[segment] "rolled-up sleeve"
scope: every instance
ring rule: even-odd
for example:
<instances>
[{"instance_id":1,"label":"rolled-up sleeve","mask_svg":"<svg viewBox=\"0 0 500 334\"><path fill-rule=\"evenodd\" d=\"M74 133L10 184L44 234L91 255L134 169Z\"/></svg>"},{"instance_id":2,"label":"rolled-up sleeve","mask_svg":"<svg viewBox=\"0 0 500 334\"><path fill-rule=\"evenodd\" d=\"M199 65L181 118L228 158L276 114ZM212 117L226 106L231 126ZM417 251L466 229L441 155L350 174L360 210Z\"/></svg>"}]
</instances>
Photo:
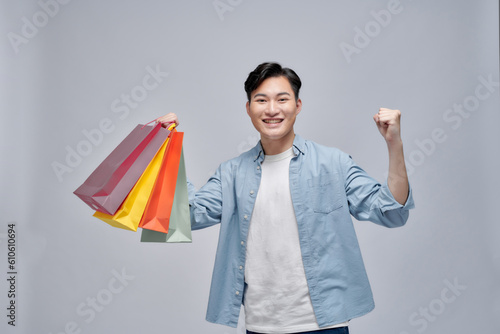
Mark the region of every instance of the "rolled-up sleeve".
<instances>
[{"instance_id":1,"label":"rolled-up sleeve","mask_svg":"<svg viewBox=\"0 0 500 334\"><path fill-rule=\"evenodd\" d=\"M197 191L194 185L188 180L188 193L190 209L191 226L192 230L202 229L220 223L222 212L222 189L220 177L220 166L214 175L213 175L201 189Z\"/></svg>"},{"instance_id":2,"label":"rolled-up sleeve","mask_svg":"<svg viewBox=\"0 0 500 334\"><path fill-rule=\"evenodd\" d=\"M394 198L388 186L387 182L381 184L367 174L362 168L355 164L350 155L344 154L341 158L341 162L344 167L345 189L351 215L358 220L365 221L371 221L377 224L387 227L396 227L403 226L406 222L409 216L409 210L414 208L414 204L411 185L409 188L409 193L405 204L403 205L397 202Z\"/></svg>"}]
</instances>

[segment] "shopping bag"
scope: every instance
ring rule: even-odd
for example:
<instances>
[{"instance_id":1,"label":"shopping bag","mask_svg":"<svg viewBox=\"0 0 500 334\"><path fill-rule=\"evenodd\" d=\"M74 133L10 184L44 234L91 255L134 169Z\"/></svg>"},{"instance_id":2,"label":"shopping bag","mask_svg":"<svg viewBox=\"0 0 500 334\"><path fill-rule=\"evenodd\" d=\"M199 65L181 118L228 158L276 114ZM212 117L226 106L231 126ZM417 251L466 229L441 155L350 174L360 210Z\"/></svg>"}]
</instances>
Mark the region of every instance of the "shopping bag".
<instances>
[{"instance_id":1,"label":"shopping bag","mask_svg":"<svg viewBox=\"0 0 500 334\"><path fill-rule=\"evenodd\" d=\"M192 242L191 228L189 207L187 181L183 152L181 156L173 204L170 217L169 229L168 233L164 233L146 229L142 229L141 242L164 242L171 243Z\"/></svg>"},{"instance_id":2,"label":"shopping bag","mask_svg":"<svg viewBox=\"0 0 500 334\"><path fill-rule=\"evenodd\" d=\"M137 231L140 222L149 198L153 189L156 179L158 175L168 142L168 137L137 182L118 210L114 215L109 215L98 211L97 210L93 216L102 220L112 226L128 230Z\"/></svg>"},{"instance_id":3,"label":"shopping bag","mask_svg":"<svg viewBox=\"0 0 500 334\"><path fill-rule=\"evenodd\" d=\"M168 136L170 137L165 154L163 158L162 165L154 186L153 190L149 199L141 221L139 227L166 233L168 232L170 217L174 198L179 166L182 150L183 133L174 131Z\"/></svg>"},{"instance_id":4,"label":"shopping bag","mask_svg":"<svg viewBox=\"0 0 500 334\"><path fill-rule=\"evenodd\" d=\"M111 153L96 169L74 193L93 209L113 216L166 139L170 131L161 127L161 123L155 126L148 126L138 125Z\"/></svg>"}]
</instances>

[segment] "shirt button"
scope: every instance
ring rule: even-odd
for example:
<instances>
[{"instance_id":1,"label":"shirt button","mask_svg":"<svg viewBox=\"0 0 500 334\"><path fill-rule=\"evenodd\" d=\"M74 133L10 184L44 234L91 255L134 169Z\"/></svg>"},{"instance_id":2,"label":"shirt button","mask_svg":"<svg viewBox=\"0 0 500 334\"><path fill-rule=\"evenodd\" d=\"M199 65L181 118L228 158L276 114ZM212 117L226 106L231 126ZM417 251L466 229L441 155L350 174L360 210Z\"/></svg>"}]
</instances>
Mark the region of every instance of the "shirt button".
<instances>
[{"instance_id":1,"label":"shirt button","mask_svg":"<svg viewBox=\"0 0 500 334\"><path fill-rule=\"evenodd\" d=\"M239 291L236 291L236 295L239 295Z\"/></svg>"},{"instance_id":2,"label":"shirt button","mask_svg":"<svg viewBox=\"0 0 500 334\"><path fill-rule=\"evenodd\" d=\"M254 191L252 189L250 192L250 195L253 195L254 193Z\"/></svg>"},{"instance_id":3,"label":"shirt button","mask_svg":"<svg viewBox=\"0 0 500 334\"><path fill-rule=\"evenodd\" d=\"M257 170L260 170L260 166L257 166Z\"/></svg>"},{"instance_id":4,"label":"shirt button","mask_svg":"<svg viewBox=\"0 0 500 334\"><path fill-rule=\"evenodd\" d=\"M244 245L244 241L241 241L241 245Z\"/></svg>"},{"instance_id":5,"label":"shirt button","mask_svg":"<svg viewBox=\"0 0 500 334\"><path fill-rule=\"evenodd\" d=\"M248 218L248 216L246 215L244 215L244 219L247 220Z\"/></svg>"},{"instance_id":6,"label":"shirt button","mask_svg":"<svg viewBox=\"0 0 500 334\"><path fill-rule=\"evenodd\" d=\"M239 269L242 270L243 268L243 266L239 266Z\"/></svg>"}]
</instances>

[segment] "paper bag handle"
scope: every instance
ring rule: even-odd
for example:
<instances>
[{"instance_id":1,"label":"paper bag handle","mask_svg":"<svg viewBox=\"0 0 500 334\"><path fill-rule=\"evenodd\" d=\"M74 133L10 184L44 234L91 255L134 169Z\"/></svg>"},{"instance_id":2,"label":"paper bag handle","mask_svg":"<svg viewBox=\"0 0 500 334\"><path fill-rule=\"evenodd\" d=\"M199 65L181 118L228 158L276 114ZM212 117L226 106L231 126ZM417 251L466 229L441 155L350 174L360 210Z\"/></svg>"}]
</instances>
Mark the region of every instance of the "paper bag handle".
<instances>
[{"instance_id":1,"label":"paper bag handle","mask_svg":"<svg viewBox=\"0 0 500 334\"><path fill-rule=\"evenodd\" d=\"M167 130L172 131L176 131L175 126L176 128L176 124L175 123L171 123L173 124L170 124L168 128L167 129ZM141 128L142 129L149 124L158 120L156 119L153 120L143 125Z\"/></svg>"}]
</instances>

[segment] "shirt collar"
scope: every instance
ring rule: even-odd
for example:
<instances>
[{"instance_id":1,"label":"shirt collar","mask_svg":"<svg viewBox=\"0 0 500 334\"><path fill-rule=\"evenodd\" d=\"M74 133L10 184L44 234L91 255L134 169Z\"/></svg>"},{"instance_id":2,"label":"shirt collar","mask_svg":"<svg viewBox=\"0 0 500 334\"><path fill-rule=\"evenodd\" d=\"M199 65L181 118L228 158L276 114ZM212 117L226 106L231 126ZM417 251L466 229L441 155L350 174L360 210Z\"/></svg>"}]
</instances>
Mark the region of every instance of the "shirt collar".
<instances>
[{"instance_id":1,"label":"shirt collar","mask_svg":"<svg viewBox=\"0 0 500 334\"><path fill-rule=\"evenodd\" d=\"M302 137L295 133L295 137L293 143L293 147L294 155L297 156L300 154L305 155L306 149L305 141ZM264 154L263 150L260 139L256 146L252 149L252 155L254 158L254 162L258 160L262 162L264 158Z\"/></svg>"},{"instance_id":2,"label":"shirt collar","mask_svg":"<svg viewBox=\"0 0 500 334\"><path fill-rule=\"evenodd\" d=\"M300 154L305 155L306 151L306 143L304 139L300 136L297 134L295 134L295 136L293 144L294 149L294 153L296 156Z\"/></svg>"}]
</instances>

